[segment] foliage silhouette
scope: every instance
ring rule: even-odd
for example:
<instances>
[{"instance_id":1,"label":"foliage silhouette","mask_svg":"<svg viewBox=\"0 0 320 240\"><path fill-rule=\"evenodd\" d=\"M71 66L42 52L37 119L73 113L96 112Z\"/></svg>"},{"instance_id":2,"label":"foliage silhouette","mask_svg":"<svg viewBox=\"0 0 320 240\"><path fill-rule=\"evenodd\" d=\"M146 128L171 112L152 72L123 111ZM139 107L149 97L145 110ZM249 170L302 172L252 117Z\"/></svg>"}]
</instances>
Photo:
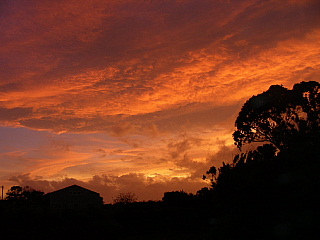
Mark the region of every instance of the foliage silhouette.
<instances>
[{"instance_id":1,"label":"foliage silhouette","mask_svg":"<svg viewBox=\"0 0 320 240\"><path fill-rule=\"evenodd\" d=\"M302 142L308 142L308 144L319 144L319 140L317 136L320 130L319 124L320 104L319 94L320 86L318 82L310 81L312 82L302 82L294 85L291 91L279 85L273 85L265 92L256 96L251 97L243 106L235 123L237 129L233 135L236 145L241 149L243 145L253 142L268 142L274 145L277 149L282 150L296 146Z\"/></svg>"},{"instance_id":2,"label":"foliage silhouette","mask_svg":"<svg viewBox=\"0 0 320 240\"><path fill-rule=\"evenodd\" d=\"M214 166L207 171L207 175L211 175L211 209L215 224L211 225L211 230L215 235L215 239L319 239L319 234L316 230L316 226L320 223L320 210L318 204L320 200L320 192L319 188L320 180L319 174L320 166L320 124L319 120L320 112L320 101L319 96L320 84L316 82L302 82L297 84L290 90L278 85L272 86L265 92L249 99L242 108L236 121L237 130L233 134L235 143L240 150L246 145L256 142L264 142L254 150L241 153L235 156L232 163L225 163L216 171ZM231 233L226 227L233 229Z\"/></svg>"},{"instance_id":3,"label":"foliage silhouette","mask_svg":"<svg viewBox=\"0 0 320 240\"><path fill-rule=\"evenodd\" d=\"M38 202L43 198L44 192L37 190L34 189L28 186L23 187L19 186L13 186L7 191L6 195L7 195L5 199L12 202L29 203Z\"/></svg>"},{"instance_id":4,"label":"foliage silhouette","mask_svg":"<svg viewBox=\"0 0 320 240\"><path fill-rule=\"evenodd\" d=\"M138 198L134 193L128 192L126 193L119 193L118 195L113 201L114 204L128 204L132 203L137 202Z\"/></svg>"},{"instance_id":5,"label":"foliage silhouette","mask_svg":"<svg viewBox=\"0 0 320 240\"><path fill-rule=\"evenodd\" d=\"M163 202L167 204L186 204L192 201L194 197L194 195L186 192L182 190L180 191L165 192L164 195L162 199Z\"/></svg>"}]
</instances>

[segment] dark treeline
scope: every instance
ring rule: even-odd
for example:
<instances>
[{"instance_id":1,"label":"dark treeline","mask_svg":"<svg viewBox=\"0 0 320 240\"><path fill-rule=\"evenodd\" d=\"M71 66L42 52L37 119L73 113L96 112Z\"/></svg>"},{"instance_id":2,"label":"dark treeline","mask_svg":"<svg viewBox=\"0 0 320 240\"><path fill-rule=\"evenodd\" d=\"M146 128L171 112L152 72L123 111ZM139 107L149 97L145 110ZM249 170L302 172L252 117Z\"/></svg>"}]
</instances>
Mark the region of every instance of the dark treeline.
<instances>
[{"instance_id":1,"label":"dark treeline","mask_svg":"<svg viewBox=\"0 0 320 240\"><path fill-rule=\"evenodd\" d=\"M0 201L1 205L2 227L4 232L12 234L12 239L27 239L31 237L35 239L138 239L202 239L201 237L207 230L207 220L209 217L206 207L196 204L188 199L181 199L178 201L156 201L107 204L98 209L51 209L46 201L42 201L37 204L33 204L25 202L14 203L9 201Z\"/></svg>"},{"instance_id":2,"label":"dark treeline","mask_svg":"<svg viewBox=\"0 0 320 240\"><path fill-rule=\"evenodd\" d=\"M266 91L249 99L243 106L235 123L236 129L233 135L236 144L239 149L239 154L235 156L232 162L224 163L220 167L210 166L203 177L211 180L211 186L200 190L195 194L178 191L164 193L163 201L153 202L135 202L135 196L120 196L113 205L104 205L101 209L77 211L73 210L53 211L48 207L47 200L41 191L25 189L28 199L16 201L16 197L1 202L2 217L6 220L3 229L14 234L16 240L32 236L33 239L95 238L122 239L269 239L320 239L318 227L320 222L320 119L320 101L319 97L320 87L319 82L302 82L297 84L290 90L278 85L272 86ZM249 145L252 150L244 151Z\"/></svg>"}]
</instances>

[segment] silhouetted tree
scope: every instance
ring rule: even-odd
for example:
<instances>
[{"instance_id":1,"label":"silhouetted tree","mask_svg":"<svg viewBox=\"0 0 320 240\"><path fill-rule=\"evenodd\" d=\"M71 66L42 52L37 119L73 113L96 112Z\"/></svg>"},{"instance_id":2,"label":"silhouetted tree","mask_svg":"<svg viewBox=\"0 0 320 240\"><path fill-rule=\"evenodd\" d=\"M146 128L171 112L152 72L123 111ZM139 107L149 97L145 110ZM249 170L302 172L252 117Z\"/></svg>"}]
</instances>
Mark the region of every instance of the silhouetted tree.
<instances>
[{"instance_id":1,"label":"silhouetted tree","mask_svg":"<svg viewBox=\"0 0 320 240\"><path fill-rule=\"evenodd\" d=\"M7 191L6 195L7 195L5 199L8 200L15 201L23 199L23 197L22 192L23 194L23 188L20 186L13 186Z\"/></svg>"},{"instance_id":2,"label":"silhouetted tree","mask_svg":"<svg viewBox=\"0 0 320 240\"><path fill-rule=\"evenodd\" d=\"M277 238L278 230L270 231L270 229L276 229L284 223L288 224L288 228L282 232L284 239L300 239L295 237L309 233L309 239L319 239L318 234L315 229L318 223L320 194L319 186L320 182L319 174L320 166L319 156L320 152L320 83L312 81L295 84L292 91L278 85L271 86L266 92L250 98L243 106L235 123L237 129L233 135L237 147L242 150L244 145L256 142L264 143L252 151L242 152L235 156L232 163L224 163L218 168L212 167L205 173L211 177L213 198L211 206L219 224L213 226L212 230L216 235L216 239L272 239ZM308 219L309 225L298 222L300 218ZM204 189L200 194L208 194ZM291 216L299 216L295 220ZM225 231L232 228L233 232ZM308 216L304 215L308 211Z\"/></svg>"},{"instance_id":3,"label":"silhouetted tree","mask_svg":"<svg viewBox=\"0 0 320 240\"><path fill-rule=\"evenodd\" d=\"M116 204L127 204L135 202L139 199L138 198L134 193L128 192L126 193L119 193L117 197L114 200L113 198L113 203Z\"/></svg>"},{"instance_id":4,"label":"silhouetted tree","mask_svg":"<svg viewBox=\"0 0 320 240\"><path fill-rule=\"evenodd\" d=\"M279 153L286 156L279 159L278 163L269 164L268 167L274 170L278 166L278 172L280 168L286 167L284 162L289 162L293 165L294 161L300 163L308 154L309 160L315 158L320 148L320 101L319 97L320 89L320 84L316 81L296 83L291 91L282 86L276 85L271 86L266 92L250 98L243 106L236 120L235 124L237 128L233 135L236 144L241 151L243 145L255 142L264 142L268 143L258 147L254 150L243 152L235 156L231 164L225 164L217 170L213 165L206 173L210 178L213 187L219 184L218 188L222 188L226 183L235 181L235 178L241 184L244 174L252 177L255 173L250 169L254 168L256 173L258 168L266 167L261 163L274 160ZM260 177L265 174L261 171ZM282 165L280 167L280 159Z\"/></svg>"},{"instance_id":5,"label":"silhouetted tree","mask_svg":"<svg viewBox=\"0 0 320 240\"><path fill-rule=\"evenodd\" d=\"M22 195L24 199L28 202L35 202L41 200L41 199L44 195L44 192L39 190L36 190L31 187L27 186L26 185L23 189Z\"/></svg>"},{"instance_id":6,"label":"silhouetted tree","mask_svg":"<svg viewBox=\"0 0 320 240\"><path fill-rule=\"evenodd\" d=\"M214 185L216 180L217 180L217 171L215 166L213 166L205 173L210 176L210 179L212 186ZM203 175L203 179L206 179L206 177L207 176Z\"/></svg>"},{"instance_id":7,"label":"silhouetted tree","mask_svg":"<svg viewBox=\"0 0 320 240\"><path fill-rule=\"evenodd\" d=\"M268 161L272 159L276 156L277 151L276 147L270 144L265 144L261 146L258 146L256 150L246 151L248 152L238 154L234 157L233 162L234 163L230 165L233 167L238 166L238 167L242 166L246 163L250 163L252 161L260 161L258 162Z\"/></svg>"},{"instance_id":8,"label":"silhouetted tree","mask_svg":"<svg viewBox=\"0 0 320 240\"><path fill-rule=\"evenodd\" d=\"M16 202L22 202L29 203L38 201L43 197L44 193L44 192L37 190L34 189L28 186L23 187L19 186L13 186L7 191L6 196L6 200Z\"/></svg>"},{"instance_id":9,"label":"silhouetted tree","mask_svg":"<svg viewBox=\"0 0 320 240\"><path fill-rule=\"evenodd\" d=\"M315 144L319 145L320 121L319 123L320 105L319 93L320 87L320 83L313 81L308 82L302 82L294 85L292 91L280 85L273 85L265 92L256 96L251 97L243 106L236 120L235 125L237 129L233 135L235 142L239 149L245 144L256 142L268 142L275 146L277 149L282 150L295 146L299 143L306 142L309 144Z\"/></svg>"}]
</instances>

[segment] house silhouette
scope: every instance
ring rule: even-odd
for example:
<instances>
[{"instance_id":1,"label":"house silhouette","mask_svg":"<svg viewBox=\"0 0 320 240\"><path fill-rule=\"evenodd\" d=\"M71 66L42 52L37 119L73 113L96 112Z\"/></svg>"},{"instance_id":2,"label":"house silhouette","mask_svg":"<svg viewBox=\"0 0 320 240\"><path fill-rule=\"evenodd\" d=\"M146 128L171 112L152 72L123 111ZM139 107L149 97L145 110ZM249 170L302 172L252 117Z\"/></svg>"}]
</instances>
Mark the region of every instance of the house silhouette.
<instances>
[{"instance_id":1,"label":"house silhouette","mask_svg":"<svg viewBox=\"0 0 320 240\"><path fill-rule=\"evenodd\" d=\"M90 190L77 185L73 185L47 194L49 196L50 208L55 209L87 209L98 208L103 205L103 199L99 193Z\"/></svg>"}]
</instances>

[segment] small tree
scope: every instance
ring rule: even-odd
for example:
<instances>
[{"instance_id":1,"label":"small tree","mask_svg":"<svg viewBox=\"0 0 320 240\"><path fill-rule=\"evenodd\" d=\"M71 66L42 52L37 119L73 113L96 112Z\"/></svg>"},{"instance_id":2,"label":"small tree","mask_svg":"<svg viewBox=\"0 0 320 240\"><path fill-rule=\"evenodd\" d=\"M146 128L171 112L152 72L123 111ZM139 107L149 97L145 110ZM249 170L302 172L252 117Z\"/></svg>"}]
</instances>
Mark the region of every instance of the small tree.
<instances>
[{"instance_id":1,"label":"small tree","mask_svg":"<svg viewBox=\"0 0 320 240\"><path fill-rule=\"evenodd\" d=\"M34 202L39 200L44 194L44 192L36 190L28 186L23 187L19 186L13 186L7 191L6 196L7 194L6 200L12 201L27 202Z\"/></svg>"},{"instance_id":2,"label":"small tree","mask_svg":"<svg viewBox=\"0 0 320 240\"><path fill-rule=\"evenodd\" d=\"M114 200L113 198L113 203L116 204L127 204L135 202L137 202L138 198L134 193L128 192L126 193L119 193L117 197Z\"/></svg>"},{"instance_id":3,"label":"small tree","mask_svg":"<svg viewBox=\"0 0 320 240\"><path fill-rule=\"evenodd\" d=\"M14 201L18 201L22 199L23 199L23 194L22 196L23 188L20 186L13 186L7 191L6 195L7 195L5 199L8 200Z\"/></svg>"}]
</instances>

